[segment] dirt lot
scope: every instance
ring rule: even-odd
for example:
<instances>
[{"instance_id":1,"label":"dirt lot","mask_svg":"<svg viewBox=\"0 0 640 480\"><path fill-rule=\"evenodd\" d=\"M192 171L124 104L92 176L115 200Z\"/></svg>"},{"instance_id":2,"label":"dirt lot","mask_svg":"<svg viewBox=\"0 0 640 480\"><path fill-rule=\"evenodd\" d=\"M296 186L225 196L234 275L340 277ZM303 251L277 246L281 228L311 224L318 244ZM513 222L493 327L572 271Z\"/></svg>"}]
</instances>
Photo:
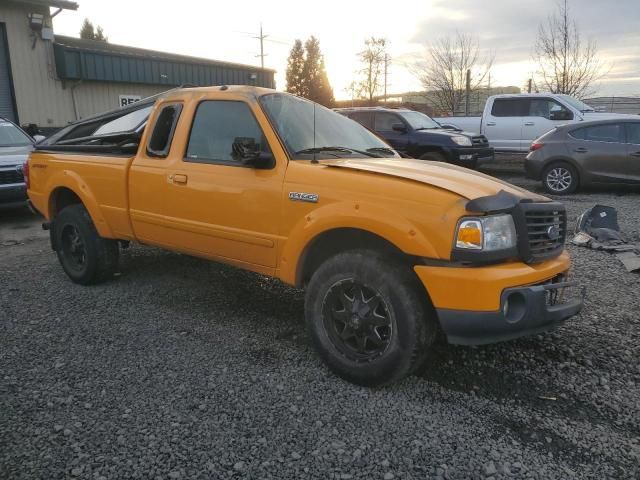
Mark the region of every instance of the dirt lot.
<instances>
[{"instance_id":1,"label":"dirt lot","mask_svg":"<svg viewBox=\"0 0 640 480\"><path fill-rule=\"evenodd\" d=\"M0 478L175 479L259 478L502 479L640 479L640 274L630 274L610 255L569 246L574 262L573 275L589 288L584 312L553 333L480 348L437 346L424 370L401 383L378 391L356 387L331 376L312 351L303 327L302 293L267 279L208 262L149 248L133 247L122 256L121 276L106 284L90 288L73 285L64 275L37 220L26 211L0 213ZM630 239L640 243L640 190L585 191L564 199L573 223L577 214L598 202L618 208L621 226ZM521 177L519 160L501 160L486 171L533 190L541 188Z\"/></svg>"}]
</instances>

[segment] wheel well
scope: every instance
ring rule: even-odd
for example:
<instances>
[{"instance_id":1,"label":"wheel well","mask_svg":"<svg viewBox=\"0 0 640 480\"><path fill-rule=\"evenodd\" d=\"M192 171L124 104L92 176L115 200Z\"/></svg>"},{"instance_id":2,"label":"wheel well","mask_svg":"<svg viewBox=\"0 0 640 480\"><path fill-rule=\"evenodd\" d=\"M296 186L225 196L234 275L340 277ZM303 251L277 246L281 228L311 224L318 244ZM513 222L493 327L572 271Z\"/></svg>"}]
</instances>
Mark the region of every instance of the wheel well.
<instances>
[{"instance_id":1,"label":"wheel well","mask_svg":"<svg viewBox=\"0 0 640 480\"><path fill-rule=\"evenodd\" d=\"M386 239L367 231L353 228L339 228L324 232L313 239L305 249L301 257L296 278L296 286L301 287L306 285L317 268L327 259L341 252L358 249L371 249L398 258L410 264L411 257L403 252Z\"/></svg>"},{"instance_id":2,"label":"wheel well","mask_svg":"<svg viewBox=\"0 0 640 480\"><path fill-rule=\"evenodd\" d=\"M70 189L65 187L59 187L51 194L49 202L49 209L50 219L53 220L58 215L61 210L70 205L75 204L82 204L82 201L78 195Z\"/></svg>"}]
</instances>

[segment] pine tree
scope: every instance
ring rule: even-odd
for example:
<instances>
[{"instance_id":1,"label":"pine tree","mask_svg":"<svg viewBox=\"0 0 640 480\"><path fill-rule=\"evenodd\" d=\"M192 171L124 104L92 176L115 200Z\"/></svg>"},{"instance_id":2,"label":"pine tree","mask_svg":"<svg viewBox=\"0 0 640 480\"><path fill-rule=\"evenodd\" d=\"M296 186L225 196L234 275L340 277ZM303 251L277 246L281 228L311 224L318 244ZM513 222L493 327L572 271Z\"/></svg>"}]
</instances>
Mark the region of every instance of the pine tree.
<instances>
[{"instance_id":1,"label":"pine tree","mask_svg":"<svg viewBox=\"0 0 640 480\"><path fill-rule=\"evenodd\" d=\"M303 44L301 40L296 39L289 55L286 73L286 91L295 95L305 97L306 93L304 89L303 74L303 70L305 61Z\"/></svg>"},{"instance_id":2,"label":"pine tree","mask_svg":"<svg viewBox=\"0 0 640 480\"><path fill-rule=\"evenodd\" d=\"M85 18L80 31L80 38L85 39L107 42L108 38L104 34L102 27L98 26L96 31L93 24L89 19Z\"/></svg>"},{"instance_id":3,"label":"pine tree","mask_svg":"<svg viewBox=\"0 0 640 480\"><path fill-rule=\"evenodd\" d=\"M334 102L334 95L327 76L323 56L320 49L319 41L312 35L305 43L305 47L306 55L302 71L304 97L328 107L332 106Z\"/></svg>"},{"instance_id":4,"label":"pine tree","mask_svg":"<svg viewBox=\"0 0 640 480\"><path fill-rule=\"evenodd\" d=\"M85 18L80 31L80 38L83 39L88 39L92 40L95 38L95 34L94 27L91 21L90 22L88 18Z\"/></svg>"}]
</instances>

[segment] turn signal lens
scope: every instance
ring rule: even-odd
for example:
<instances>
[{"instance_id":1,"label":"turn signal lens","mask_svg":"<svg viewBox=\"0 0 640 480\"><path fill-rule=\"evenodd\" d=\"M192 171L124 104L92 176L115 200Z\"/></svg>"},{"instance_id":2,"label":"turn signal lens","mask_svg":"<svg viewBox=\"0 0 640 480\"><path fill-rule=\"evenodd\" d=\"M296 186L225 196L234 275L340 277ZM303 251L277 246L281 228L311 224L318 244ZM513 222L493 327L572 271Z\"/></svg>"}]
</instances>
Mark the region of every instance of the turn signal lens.
<instances>
[{"instance_id":1,"label":"turn signal lens","mask_svg":"<svg viewBox=\"0 0 640 480\"><path fill-rule=\"evenodd\" d=\"M476 220L466 220L461 223L458 229L456 243L456 248L475 249L482 249L482 240L483 238L481 221Z\"/></svg>"}]
</instances>

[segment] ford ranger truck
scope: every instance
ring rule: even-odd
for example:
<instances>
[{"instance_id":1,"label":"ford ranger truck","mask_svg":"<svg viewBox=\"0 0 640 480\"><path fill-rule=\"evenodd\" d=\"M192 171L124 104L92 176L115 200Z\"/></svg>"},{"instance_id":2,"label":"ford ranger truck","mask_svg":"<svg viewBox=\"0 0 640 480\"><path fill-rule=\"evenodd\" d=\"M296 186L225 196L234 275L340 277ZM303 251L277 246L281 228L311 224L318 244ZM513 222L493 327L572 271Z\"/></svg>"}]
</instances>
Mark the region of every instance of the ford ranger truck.
<instances>
[{"instance_id":1,"label":"ford ranger truck","mask_svg":"<svg viewBox=\"0 0 640 480\"><path fill-rule=\"evenodd\" d=\"M352 120L312 102L272 90L242 86L176 89L119 110L71 124L36 147L27 164L28 194L33 207L45 217L54 251L71 281L91 285L111 278L117 270L120 247L131 241L229 264L306 289L304 315L313 344L330 369L345 379L361 385L382 385L399 379L420 366L439 331L453 344L475 345L501 341L548 330L581 311L582 299L574 281L569 280L570 258L563 248L568 225L563 205L491 177L451 164L401 158L381 139Z\"/></svg>"}]
</instances>

